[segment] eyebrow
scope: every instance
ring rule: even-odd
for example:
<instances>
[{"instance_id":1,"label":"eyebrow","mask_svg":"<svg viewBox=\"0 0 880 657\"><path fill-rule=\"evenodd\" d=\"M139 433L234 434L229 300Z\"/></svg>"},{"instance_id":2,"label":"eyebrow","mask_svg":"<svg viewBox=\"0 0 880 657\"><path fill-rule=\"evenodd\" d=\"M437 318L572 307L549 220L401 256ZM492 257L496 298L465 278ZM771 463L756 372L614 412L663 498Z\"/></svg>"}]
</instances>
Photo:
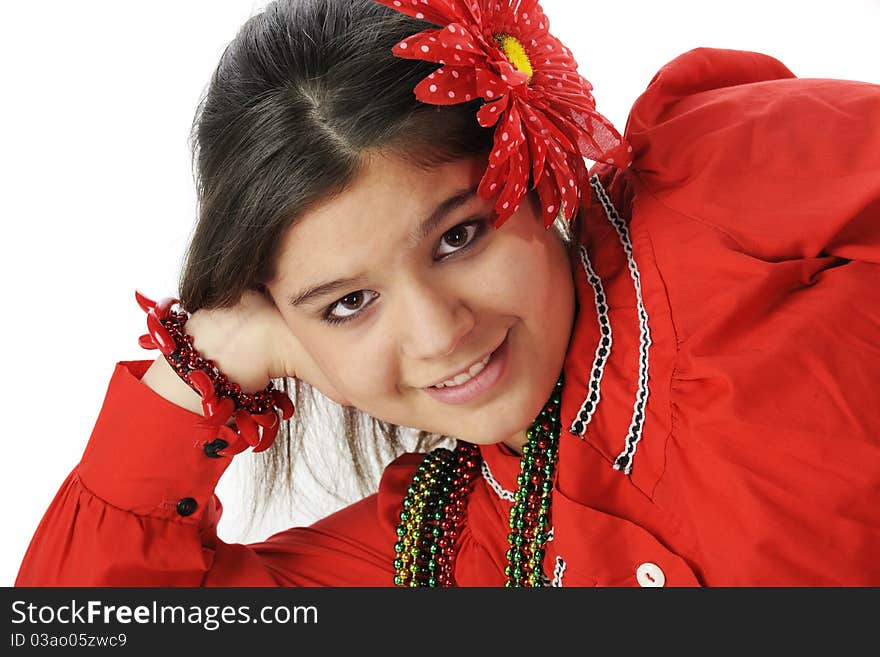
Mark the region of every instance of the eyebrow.
<instances>
[{"instance_id":1,"label":"eyebrow","mask_svg":"<svg viewBox=\"0 0 880 657\"><path fill-rule=\"evenodd\" d=\"M477 185L469 189L463 190L451 196L439 204L430 215L423 220L411 233L408 239L409 244L416 244L434 232L438 226L446 219L449 214L469 201L477 195ZM343 278L307 287L297 293L289 295L289 305L296 307L304 305L327 295L348 288L362 279L357 278Z\"/></svg>"}]
</instances>

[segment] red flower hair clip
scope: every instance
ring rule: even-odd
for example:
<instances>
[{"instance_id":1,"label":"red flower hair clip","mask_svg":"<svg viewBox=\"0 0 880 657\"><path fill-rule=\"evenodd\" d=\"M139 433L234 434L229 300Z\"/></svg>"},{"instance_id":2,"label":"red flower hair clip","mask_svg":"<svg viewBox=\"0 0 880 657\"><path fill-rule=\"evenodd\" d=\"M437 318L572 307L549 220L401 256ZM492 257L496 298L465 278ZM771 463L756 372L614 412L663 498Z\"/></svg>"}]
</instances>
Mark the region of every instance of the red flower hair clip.
<instances>
[{"instance_id":1,"label":"red flower hair clip","mask_svg":"<svg viewBox=\"0 0 880 657\"><path fill-rule=\"evenodd\" d=\"M549 23L537 0L375 0L400 12L444 27L425 30L398 43L391 52L400 57L435 62L442 66L422 80L414 89L417 99L428 104L449 105L481 98L485 100L476 117L482 127L495 127L494 146L477 193L486 200L495 197L496 227L500 227L518 208L528 188L530 174L543 208L543 224L548 228L562 209L565 219L570 221L580 206L582 190L589 190L588 173L584 158L621 167L629 165L632 151L610 122L596 111L590 83L579 75L572 52L549 33Z\"/></svg>"}]
</instances>

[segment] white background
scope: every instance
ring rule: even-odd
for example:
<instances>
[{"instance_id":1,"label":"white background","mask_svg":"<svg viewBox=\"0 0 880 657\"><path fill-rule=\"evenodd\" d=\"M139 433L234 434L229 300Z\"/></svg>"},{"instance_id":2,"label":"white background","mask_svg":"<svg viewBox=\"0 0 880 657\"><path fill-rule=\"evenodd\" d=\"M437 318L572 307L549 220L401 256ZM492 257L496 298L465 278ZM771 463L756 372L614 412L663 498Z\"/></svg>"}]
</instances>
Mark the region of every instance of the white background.
<instances>
[{"instance_id":1,"label":"white background","mask_svg":"<svg viewBox=\"0 0 880 657\"><path fill-rule=\"evenodd\" d=\"M116 361L156 357L138 347L136 337L144 332L144 315L132 299L135 287L156 298L174 294L181 257L194 224L195 201L187 139L194 110L222 50L242 22L264 4L245 0L45 1L0 4L0 216L2 220L0 279L2 286L2 461L3 537L0 552L0 585L11 586L32 533L64 478L78 460L86 444ZM876 36L880 18L880 0L803 1L739 0L732 2L629 0L605 1L543 0L554 33L573 50L583 75L593 83L599 109L623 131L629 107L661 65L692 47L705 46L758 50L779 58L799 77L836 77L880 83L880 56ZM243 457L233 464L217 490L227 509L219 528L222 539L243 543L295 524L306 523L342 503L315 492L289 512L280 507L249 532L244 529Z\"/></svg>"}]
</instances>

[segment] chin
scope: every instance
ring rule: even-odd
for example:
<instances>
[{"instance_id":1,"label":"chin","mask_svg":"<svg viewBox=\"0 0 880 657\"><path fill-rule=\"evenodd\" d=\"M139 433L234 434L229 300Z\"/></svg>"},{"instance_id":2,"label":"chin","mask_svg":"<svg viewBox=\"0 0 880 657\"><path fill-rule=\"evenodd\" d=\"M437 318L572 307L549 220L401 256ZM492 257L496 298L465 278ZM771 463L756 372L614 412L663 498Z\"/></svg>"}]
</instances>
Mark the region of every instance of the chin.
<instances>
[{"instance_id":1,"label":"chin","mask_svg":"<svg viewBox=\"0 0 880 657\"><path fill-rule=\"evenodd\" d=\"M509 423L505 426L501 427L496 426L489 430L484 431L480 430L475 433L464 432L460 435L452 434L454 436L472 444L483 445L490 445L503 442L510 439L525 430L529 425L533 418L523 419L522 423Z\"/></svg>"},{"instance_id":2,"label":"chin","mask_svg":"<svg viewBox=\"0 0 880 657\"><path fill-rule=\"evenodd\" d=\"M499 436L495 438L484 436L479 437L461 437L460 439L466 442L477 445L490 445L499 443L503 441L506 437Z\"/></svg>"}]
</instances>

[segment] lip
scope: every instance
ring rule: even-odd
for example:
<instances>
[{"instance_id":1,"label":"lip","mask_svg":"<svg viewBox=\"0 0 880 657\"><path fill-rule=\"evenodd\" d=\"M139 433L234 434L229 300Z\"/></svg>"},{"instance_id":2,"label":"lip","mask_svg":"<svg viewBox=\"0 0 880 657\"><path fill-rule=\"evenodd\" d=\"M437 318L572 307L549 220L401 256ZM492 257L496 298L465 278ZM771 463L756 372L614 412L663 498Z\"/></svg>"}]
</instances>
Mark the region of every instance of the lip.
<instances>
[{"instance_id":1,"label":"lip","mask_svg":"<svg viewBox=\"0 0 880 657\"><path fill-rule=\"evenodd\" d=\"M507 333L499 344L491 350L479 358L475 360L465 368L453 374L434 381L430 386L425 386L426 388L434 386L442 382L453 379L457 376L463 373L467 373L474 365L483 360L486 356L495 352L507 338Z\"/></svg>"},{"instance_id":2,"label":"lip","mask_svg":"<svg viewBox=\"0 0 880 657\"><path fill-rule=\"evenodd\" d=\"M502 342L492 353L487 365L473 378L458 386L439 388L431 386L423 389L433 398L444 403L453 404L465 404L481 396L494 386L506 371L508 360L509 344L508 346L509 331Z\"/></svg>"}]
</instances>

